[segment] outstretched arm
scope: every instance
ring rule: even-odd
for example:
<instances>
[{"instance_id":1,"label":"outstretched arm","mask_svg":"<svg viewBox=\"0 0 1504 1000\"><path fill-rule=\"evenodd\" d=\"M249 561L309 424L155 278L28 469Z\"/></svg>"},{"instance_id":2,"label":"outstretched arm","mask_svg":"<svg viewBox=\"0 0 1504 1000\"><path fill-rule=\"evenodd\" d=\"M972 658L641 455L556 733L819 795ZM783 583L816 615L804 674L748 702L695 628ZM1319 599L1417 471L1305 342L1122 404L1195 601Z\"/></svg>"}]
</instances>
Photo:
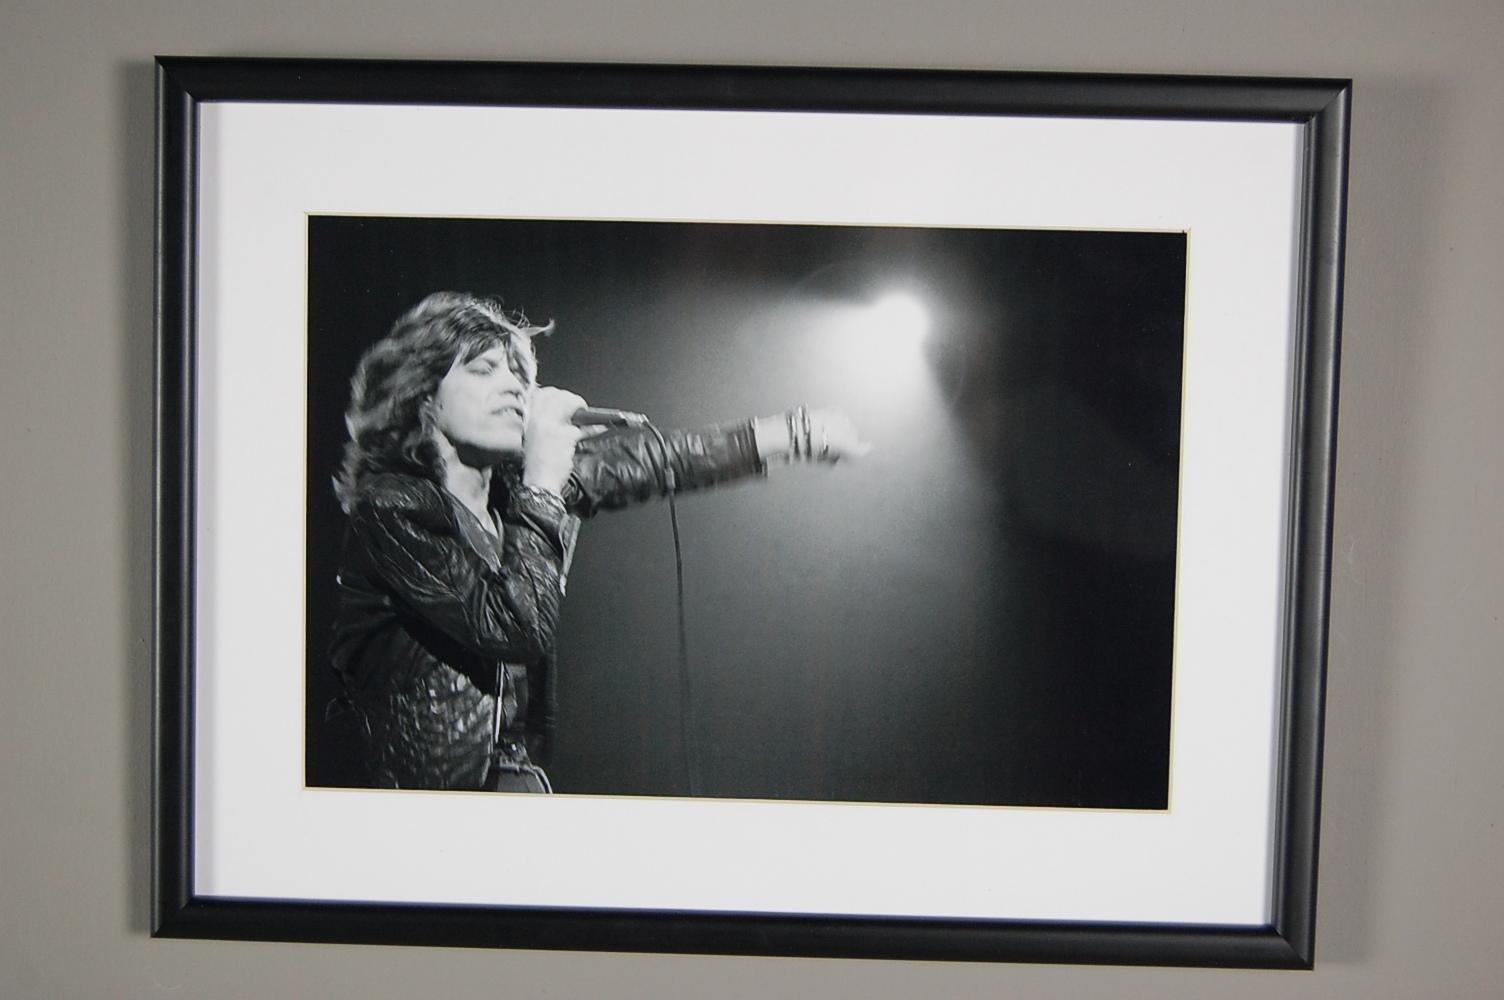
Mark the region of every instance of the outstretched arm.
<instances>
[{"instance_id":1,"label":"outstretched arm","mask_svg":"<svg viewBox=\"0 0 1504 1000\"><path fill-rule=\"evenodd\" d=\"M770 466L792 460L833 462L865 454L869 446L861 442L851 422L841 414L826 410L805 411L802 407L787 414L690 431L668 431L660 436L651 429L637 428L618 430L580 440L576 452L573 472L562 492L569 510L585 518L600 510L617 509L674 493L696 490L748 477L763 475Z\"/></svg>"},{"instance_id":2,"label":"outstretched arm","mask_svg":"<svg viewBox=\"0 0 1504 1000\"><path fill-rule=\"evenodd\" d=\"M586 518L603 509L617 509L676 492L701 489L725 482L762 474L765 470L750 420L736 424L689 431L680 430L665 432L661 439L650 429L633 428L609 432L583 439L577 448L573 472L564 490L564 499L572 511Z\"/></svg>"}]
</instances>

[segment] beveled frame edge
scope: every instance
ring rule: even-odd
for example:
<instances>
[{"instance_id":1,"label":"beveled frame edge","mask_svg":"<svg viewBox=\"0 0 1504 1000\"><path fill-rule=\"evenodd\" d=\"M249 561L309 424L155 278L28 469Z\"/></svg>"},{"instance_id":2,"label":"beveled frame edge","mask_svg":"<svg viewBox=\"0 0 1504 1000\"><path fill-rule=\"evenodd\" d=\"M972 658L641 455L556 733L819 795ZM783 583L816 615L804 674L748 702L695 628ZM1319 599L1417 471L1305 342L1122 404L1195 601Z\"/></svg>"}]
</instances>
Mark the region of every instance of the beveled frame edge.
<instances>
[{"instance_id":1,"label":"beveled frame edge","mask_svg":"<svg viewBox=\"0 0 1504 1000\"><path fill-rule=\"evenodd\" d=\"M153 635L153 936L385 944L864 958L1310 969L1313 961L1351 81L1346 80L822 68L159 57L157 64ZM390 905L199 898L193 890L194 496L198 105L209 100L569 106L1286 121L1306 126L1291 421L1281 708L1271 923L1265 926L1156 925L493 907Z\"/></svg>"}]
</instances>

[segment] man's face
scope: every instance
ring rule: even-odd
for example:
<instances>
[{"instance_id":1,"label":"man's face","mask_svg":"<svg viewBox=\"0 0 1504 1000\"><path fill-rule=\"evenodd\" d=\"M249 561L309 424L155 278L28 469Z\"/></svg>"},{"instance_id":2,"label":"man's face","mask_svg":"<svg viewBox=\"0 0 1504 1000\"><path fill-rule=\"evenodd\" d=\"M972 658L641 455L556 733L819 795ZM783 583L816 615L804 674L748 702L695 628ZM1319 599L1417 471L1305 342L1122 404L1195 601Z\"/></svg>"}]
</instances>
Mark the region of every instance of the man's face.
<instances>
[{"instance_id":1,"label":"man's face","mask_svg":"<svg viewBox=\"0 0 1504 1000\"><path fill-rule=\"evenodd\" d=\"M513 368L513 360L505 343L495 346L462 363L457 360L440 383L434 397L433 413L436 429L462 454L470 453L499 458L521 455L531 382Z\"/></svg>"}]
</instances>

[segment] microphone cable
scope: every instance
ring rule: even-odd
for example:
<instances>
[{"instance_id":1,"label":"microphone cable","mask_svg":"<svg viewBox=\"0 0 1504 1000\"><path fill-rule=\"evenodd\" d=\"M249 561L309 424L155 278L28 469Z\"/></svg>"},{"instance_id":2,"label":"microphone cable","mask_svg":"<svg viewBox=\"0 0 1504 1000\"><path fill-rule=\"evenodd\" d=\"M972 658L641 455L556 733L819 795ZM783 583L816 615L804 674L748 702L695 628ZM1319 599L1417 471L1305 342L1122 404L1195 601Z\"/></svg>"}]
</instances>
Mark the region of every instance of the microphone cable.
<instances>
[{"instance_id":1,"label":"microphone cable","mask_svg":"<svg viewBox=\"0 0 1504 1000\"><path fill-rule=\"evenodd\" d=\"M695 723L692 680L687 647L687 627L682 549L676 503L677 482L668 445L662 432L654 423L648 421L643 424L657 440L661 452L671 523L675 557L678 652L677 672L680 713L681 746L684 768L684 777L691 797L701 795L701 783L696 739L697 727Z\"/></svg>"}]
</instances>

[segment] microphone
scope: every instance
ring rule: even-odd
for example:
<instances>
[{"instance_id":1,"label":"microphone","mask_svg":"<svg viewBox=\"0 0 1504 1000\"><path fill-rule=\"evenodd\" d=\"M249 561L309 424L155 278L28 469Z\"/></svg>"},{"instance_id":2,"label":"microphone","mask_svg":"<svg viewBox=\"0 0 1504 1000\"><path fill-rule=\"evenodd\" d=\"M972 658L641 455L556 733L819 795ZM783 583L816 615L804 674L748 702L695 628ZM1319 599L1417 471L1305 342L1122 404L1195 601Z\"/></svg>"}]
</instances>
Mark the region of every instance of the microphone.
<instances>
[{"instance_id":1,"label":"microphone","mask_svg":"<svg viewBox=\"0 0 1504 1000\"><path fill-rule=\"evenodd\" d=\"M645 427L650 425L649 418L644 414L614 409L591 407L583 407L572 414L571 423L578 427L600 426L609 427Z\"/></svg>"}]
</instances>

